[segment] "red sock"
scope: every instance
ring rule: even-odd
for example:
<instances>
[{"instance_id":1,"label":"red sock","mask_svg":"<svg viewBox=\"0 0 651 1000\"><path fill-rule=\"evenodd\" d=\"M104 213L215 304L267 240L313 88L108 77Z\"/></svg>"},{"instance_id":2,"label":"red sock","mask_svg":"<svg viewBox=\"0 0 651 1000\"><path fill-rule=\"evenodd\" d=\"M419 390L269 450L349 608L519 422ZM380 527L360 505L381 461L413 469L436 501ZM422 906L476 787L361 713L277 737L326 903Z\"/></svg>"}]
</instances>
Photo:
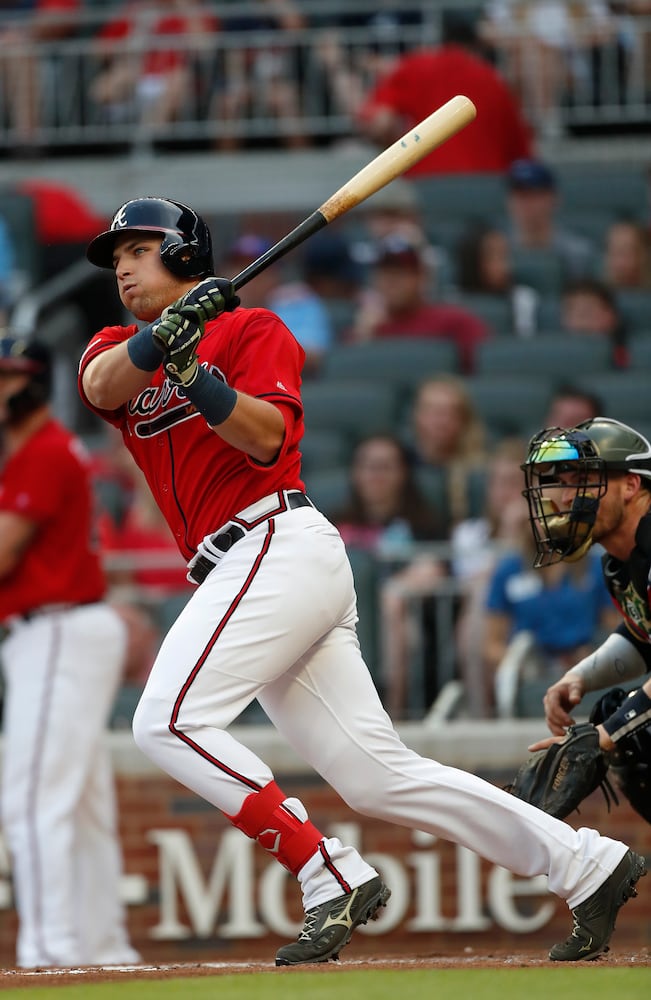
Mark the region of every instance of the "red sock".
<instances>
[{"instance_id":1,"label":"red sock","mask_svg":"<svg viewBox=\"0 0 651 1000\"><path fill-rule=\"evenodd\" d=\"M302 821L283 805L288 798L273 780L258 792L254 792L247 796L239 813L233 816L228 816L233 825L255 840L295 876L316 851L324 835L308 820Z\"/></svg>"}]
</instances>

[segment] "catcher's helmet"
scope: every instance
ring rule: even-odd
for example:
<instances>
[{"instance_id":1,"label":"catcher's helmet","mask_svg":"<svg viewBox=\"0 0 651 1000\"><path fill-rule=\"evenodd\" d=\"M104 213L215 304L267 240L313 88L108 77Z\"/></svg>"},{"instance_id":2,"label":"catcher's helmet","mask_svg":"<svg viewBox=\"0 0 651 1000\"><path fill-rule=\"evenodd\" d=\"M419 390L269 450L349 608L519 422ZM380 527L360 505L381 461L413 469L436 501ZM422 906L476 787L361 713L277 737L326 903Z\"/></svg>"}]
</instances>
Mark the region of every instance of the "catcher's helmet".
<instances>
[{"instance_id":1,"label":"catcher's helmet","mask_svg":"<svg viewBox=\"0 0 651 1000\"><path fill-rule=\"evenodd\" d=\"M46 403L50 396L52 380L52 360L49 348L37 341L8 336L0 337L0 378L4 374L25 374L30 377L28 383L7 401L7 410L10 423L17 423L34 410Z\"/></svg>"},{"instance_id":2,"label":"catcher's helmet","mask_svg":"<svg viewBox=\"0 0 651 1000\"><path fill-rule=\"evenodd\" d=\"M568 429L556 427L542 430L530 440L526 460L522 466L525 476L525 496L529 506L529 516L537 551L534 566L547 565L561 560L576 561L584 555L592 544L592 532L600 501L607 489L609 473L633 472L651 480L651 444L644 436L625 424L610 418L598 417ZM561 491L575 490L570 509L560 503ZM558 473L572 473L572 481L561 482Z\"/></svg>"},{"instance_id":3,"label":"catcher's helmet","mask_svg":"<svg viewBox=\"0 0 651 1000\"><path fill-rule=\"evenodd\" d=\"M114 245L118 235L129 230L160 233L163 237L160 252L161 260L170 272L183 278L201 278L214 274L211 236L207 224L194 210L183 204L168 199L148 196L131 200L122 205L115 214L108 230L100 234L91 241L86 252L88 260L97 266L112 269Z\"/></svg>"}]
</instances>

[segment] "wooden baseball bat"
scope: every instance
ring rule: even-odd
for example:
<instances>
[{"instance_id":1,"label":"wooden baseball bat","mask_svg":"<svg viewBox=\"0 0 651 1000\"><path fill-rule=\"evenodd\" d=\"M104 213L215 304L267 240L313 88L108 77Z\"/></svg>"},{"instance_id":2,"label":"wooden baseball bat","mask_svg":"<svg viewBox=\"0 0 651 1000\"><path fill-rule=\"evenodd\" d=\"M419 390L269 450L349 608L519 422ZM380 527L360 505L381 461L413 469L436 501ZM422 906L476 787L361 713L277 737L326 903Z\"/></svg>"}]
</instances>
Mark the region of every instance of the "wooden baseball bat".
<instances>
[{"instance_id":1,"label":"wooden baseball bat","mask_svg":"<svg viewBox=\"0 0 651 1000\"><path fill-rule=\"evenodd\" d=\"M278 242L234 277L232 281L236 291L269 266L328 224L368 198L404 172L471 122L476 116L476 107L470 99L458 94L440 107L372 160L332 195L329 199Z\"/></svg>"}]
</instances>

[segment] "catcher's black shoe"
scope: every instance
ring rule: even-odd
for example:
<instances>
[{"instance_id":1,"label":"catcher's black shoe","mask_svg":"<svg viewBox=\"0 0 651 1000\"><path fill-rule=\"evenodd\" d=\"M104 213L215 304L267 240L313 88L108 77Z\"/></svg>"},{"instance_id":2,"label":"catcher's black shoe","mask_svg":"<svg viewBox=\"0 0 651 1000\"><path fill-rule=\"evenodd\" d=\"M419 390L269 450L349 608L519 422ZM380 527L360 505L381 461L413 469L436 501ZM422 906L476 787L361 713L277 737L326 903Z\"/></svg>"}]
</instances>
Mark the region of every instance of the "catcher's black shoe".
<instances>
[{"instance_id":1,"label":"catcher's black shoe","mask_svg":"<svg viewBox=\"0 0 651 1000\"><path fill-rule=\"evenodd\" d=\"M276 965L280 966L324 962L330 959L337 959L340 951L350 940L355 928L371 919L376 919L380 908L386 905L391 893L380 877L377 876L348 893L306 911L304 924L297 941L281 947L276 954Z\"/></svg>"},{"instance_id":2,"label":"catcher's black shoe","mask_svg":"<svg viewBox=\"0 0 651 1000\"><path fill-rule=\"evenodd\" d=\"M636 884L641 877L646 874L646 864L644 858L634 852L629 850L614 871L605 881L587 900L576 907L572 912L574 924L571 934L564 942L556 945L550 950L549 958L555 961L568 961L591 960L608 951L609 942L614 929L618 912L627 900L637 895Z\"/></svg>"}]
</instances>

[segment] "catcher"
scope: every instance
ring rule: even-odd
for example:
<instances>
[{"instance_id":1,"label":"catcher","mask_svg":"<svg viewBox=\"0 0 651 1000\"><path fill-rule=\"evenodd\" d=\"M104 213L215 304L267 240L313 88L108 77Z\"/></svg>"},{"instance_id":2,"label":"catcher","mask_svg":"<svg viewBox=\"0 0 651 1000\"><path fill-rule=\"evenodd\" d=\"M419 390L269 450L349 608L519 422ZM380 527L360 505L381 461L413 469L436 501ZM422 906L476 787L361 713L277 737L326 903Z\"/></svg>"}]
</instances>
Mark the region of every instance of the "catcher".
<instances>
[{"instance_id":1,"label":"catcher","mask_svg":"<svg viewBox=\"0 0 651 1000\"><path fill-rule=\"evenodd\" d=\"M600 784L609 795L608 774L636 811L651 823L649 772L651 764L651 677L633 691L619 686L651 672L651 444L641 433L618 421L598 416L571 429L549 428L532 437L523 467L530 520L537 551L534 567L544 566L559 560L574 561L583 557L593 543L599 543L605 551L602 562L607 587L624 620L594 652L576 664L548 689L544 699L546 721L554 736L528 747L534 752L518 773L509 791L561 819L568 815ZM589 722L577 726L571 714L586 693L609 688L592 709Z\"/></svg>"}]
</instances>

